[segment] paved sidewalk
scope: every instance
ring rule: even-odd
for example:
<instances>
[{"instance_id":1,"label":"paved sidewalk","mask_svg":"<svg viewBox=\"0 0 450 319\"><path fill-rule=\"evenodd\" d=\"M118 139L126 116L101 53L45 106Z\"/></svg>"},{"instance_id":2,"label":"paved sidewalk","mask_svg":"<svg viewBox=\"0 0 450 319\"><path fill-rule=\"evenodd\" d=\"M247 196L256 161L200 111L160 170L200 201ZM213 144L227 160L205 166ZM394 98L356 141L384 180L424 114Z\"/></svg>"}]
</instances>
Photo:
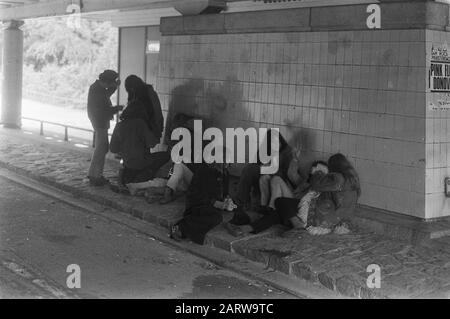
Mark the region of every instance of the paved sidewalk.
<instances>
[{"instance_id":1,"label":"paved sidewalk","mask_svg":"<svg viewBox=\"0 0 450 319\"><path fill-rule=\"evenodd\" d=\"M314 237L302 232L282 234L282 229L275 227L264 233L259 235L236 239L227 234L221 225L207 236L207 244L238 254L254 261L262 263L275 270L316 283L347 296L359 298L450 298L450 239L446 237L429 243L425 246L415 246L396 240L391 240L374 233L355 233L341 236L333 235ZM71 193L78 197L87 198L130 214L145 221L167 227L179 219L183 210L183 203L182 199L165 206L147 204L143 199L114 193L108 188L91 188L85 178L89 163L89 152L77 150L65 145L56 145L38 137L30 137L15 131L0 129L0 165ZM366 282L368 277L367 266L374 264L381 266L381 289L368 289ZM117 174L119 162L108 159L105 172L106 177L113 179Z\"/></svg>"}]
</instances>

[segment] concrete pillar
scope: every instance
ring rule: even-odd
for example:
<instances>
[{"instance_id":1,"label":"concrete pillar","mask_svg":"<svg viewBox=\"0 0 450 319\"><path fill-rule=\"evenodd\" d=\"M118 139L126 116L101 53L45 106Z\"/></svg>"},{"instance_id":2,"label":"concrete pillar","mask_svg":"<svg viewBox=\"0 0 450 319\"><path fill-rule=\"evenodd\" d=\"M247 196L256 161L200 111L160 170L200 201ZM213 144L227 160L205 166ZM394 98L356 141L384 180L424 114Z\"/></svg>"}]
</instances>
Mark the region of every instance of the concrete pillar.
<instances>
[{"instance_id":1,"label":"concrete pillar","mask_svg":"<svg viewBox=\"0 0 450 319\"><path fill-rule=\"evenodd\" d=\"M4 22L3 39L3 66L2 97L1 118L0 123L9 128L21 128L22 91L23 63L23 31L19 28L23 25L23 21L13 21Z\"/></svg>"}]
</instances>

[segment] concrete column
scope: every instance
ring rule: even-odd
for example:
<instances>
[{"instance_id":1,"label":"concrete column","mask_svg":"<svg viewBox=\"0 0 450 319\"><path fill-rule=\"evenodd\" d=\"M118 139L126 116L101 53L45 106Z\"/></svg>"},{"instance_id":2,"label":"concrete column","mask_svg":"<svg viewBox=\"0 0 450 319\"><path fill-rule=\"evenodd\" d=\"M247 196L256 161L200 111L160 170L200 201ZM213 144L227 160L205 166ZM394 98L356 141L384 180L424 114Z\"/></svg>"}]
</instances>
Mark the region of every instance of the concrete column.
<instances>
[{"instance_id":1,"label":"concrete column","mask_svg":"<svg viewBox=\"0 0 450 319\"><path fill-rule=\"evenodd\" d=\"M9 128L21 128L22 91L23 63L23 31L19 28L23 25L23 21L13 21L4 22L3 39L3 60L2 97L1 118L0 123Z\"/></svg>"}]
</instances>

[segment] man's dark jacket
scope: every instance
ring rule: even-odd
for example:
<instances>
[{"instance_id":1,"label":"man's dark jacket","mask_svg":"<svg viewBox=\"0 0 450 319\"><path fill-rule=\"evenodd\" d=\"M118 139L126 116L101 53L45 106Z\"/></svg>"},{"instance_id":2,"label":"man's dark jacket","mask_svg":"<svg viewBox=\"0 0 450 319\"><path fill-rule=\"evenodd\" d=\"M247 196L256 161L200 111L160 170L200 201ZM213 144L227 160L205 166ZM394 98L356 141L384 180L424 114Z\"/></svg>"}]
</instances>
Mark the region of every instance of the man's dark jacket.
<instances>
[{"instance_id":1,"label":"man's dark jacket","mask_svg":"<svg viewBox=\"0 0 450 319\"><path fill-rule=\"evenodd\" d=\"M110 129L110 120L112 120L114 115L117 111L112 105L110 98L115 90L108 90L101 86L98 80L93 84L92 84L89 90L88 97L88 106L87 104L88 116L94 129Z\"/></svg>"}]
</instances>

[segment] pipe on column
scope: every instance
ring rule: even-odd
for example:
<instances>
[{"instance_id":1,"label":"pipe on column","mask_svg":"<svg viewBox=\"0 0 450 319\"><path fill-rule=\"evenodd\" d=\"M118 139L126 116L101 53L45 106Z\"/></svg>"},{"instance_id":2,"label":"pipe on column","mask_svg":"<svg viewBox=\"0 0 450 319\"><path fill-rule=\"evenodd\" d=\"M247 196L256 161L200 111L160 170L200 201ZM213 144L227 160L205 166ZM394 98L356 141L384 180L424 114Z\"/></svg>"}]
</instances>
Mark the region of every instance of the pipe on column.
<instances>
[{"instance_id":1,"label":"pipe on column","mask_svg":"<svg viewBox=\"0 0 450 319\"><path fill-rule=\"evenodd\" d=\"M4 22L3 39L3 50L2 91L1 119L0 122L4 127L13 128L21 128L22 103L22 89L23 67L23 31L19 28L23 25L23 21L17 21L13 20L11 21Z\"/></svg>"}]
</instances>

